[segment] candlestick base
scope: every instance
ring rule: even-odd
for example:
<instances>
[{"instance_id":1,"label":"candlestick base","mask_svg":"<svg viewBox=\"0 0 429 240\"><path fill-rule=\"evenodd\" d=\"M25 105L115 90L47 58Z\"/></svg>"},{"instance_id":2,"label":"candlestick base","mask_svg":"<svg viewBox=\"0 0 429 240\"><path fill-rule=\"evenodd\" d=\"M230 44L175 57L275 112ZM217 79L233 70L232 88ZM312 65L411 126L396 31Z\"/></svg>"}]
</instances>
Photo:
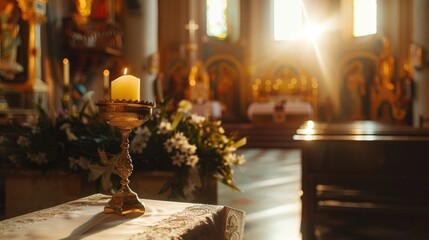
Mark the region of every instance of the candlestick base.
<instances>
[{"instance_id":1,"label":"candlestick base","mask_svg":"<svg viewBox=\"0 0 429 240\"><path fill-rule=\"evenodd\" d=\"M141 126L145 121L149 119L156 104L150 102L118 100L99 100L95 103L99 108L101 116L106 120L109 125L119 128L122 136L121 151L120 158L116 167L118 174L121 178L120 182L121 186L117 193L113 195L111 199L104 208L104 212L108 214L113 213L120 215L124 215L130 213L145 213L145 208L144 204L140 202L136 193L129 188L129 177L131 174L133 169L132 160L129 151L129 142L128 138L132 129Z\"/></svg>"},{"instance_id":2,"label":"candlestick base","mask_svg":"<svg viewBox=\"0 0 429 240\"><path fill-rule=\"evenodd\" d=\"M119 192L113 195L111 199L104 208L104 213L108 214L113 213L119 215L125 215L131 213L140 213L144 214L146 209L144 203L140 202L138 198L138 195L134 192L127 186L125 191Z\"/></svg>"}]
</instances>

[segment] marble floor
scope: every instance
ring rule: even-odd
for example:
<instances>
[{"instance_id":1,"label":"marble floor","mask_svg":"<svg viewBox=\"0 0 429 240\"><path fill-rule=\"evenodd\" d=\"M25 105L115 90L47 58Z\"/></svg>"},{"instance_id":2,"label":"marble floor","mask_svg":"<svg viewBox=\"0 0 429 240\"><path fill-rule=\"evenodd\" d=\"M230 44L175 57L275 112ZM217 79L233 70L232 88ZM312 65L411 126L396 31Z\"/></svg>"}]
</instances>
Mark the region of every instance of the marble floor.
<instances>
[{"instance_id":1,"label":"marble floor","mask_svg":"<svg viewBox=\"0 0 429 240\"><path fill-rule=\"evenodd\" d=\"M235 170L234 174L238 185L242 190L242 192L237 192L219 183L218 192L218 203L224 205L240 209L246 212L245 223L245 240L257 240L261 239L268 240L297 240L301 239L300 230L299 232L301 207L300 202L300 189L301 179L300 150L296 149L268 149L248 148L240 151L245 157L247 162Z\"/></svg>"}]
</instances>

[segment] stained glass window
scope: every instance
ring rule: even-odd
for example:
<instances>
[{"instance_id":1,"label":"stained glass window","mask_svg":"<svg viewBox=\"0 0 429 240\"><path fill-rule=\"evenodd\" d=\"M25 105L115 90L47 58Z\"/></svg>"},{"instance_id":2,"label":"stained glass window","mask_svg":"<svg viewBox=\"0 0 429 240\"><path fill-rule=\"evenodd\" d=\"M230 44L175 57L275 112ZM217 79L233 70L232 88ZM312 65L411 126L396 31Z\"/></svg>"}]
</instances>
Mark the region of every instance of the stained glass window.
<instances>
[{"instance_id":1,"label":"stained glass window","mask_svg":"<svg viewBox=\"0 0 429 240\"><path fill-rule=\"evenodd\" d=\"M274 39L277 41L290 40L295 39L299 37L303 30L303 21L302 0L274 0L274 6L273 4L274 14Z\"/></svg>"},{"instance_id":2,"label":"stained glass window","mask_svg":"<svg viewBox=\"0 0 429 240\"><path fill-rule=\"evenodd\" d=\"M357 37L369 35L377 33L377 0L353 0L353 36Z\"/></svg>"},{"instance_id":3,"label":"stained glass window","mask_svg":"<svg viewBox=\"0 0 429 240\"><path fill-rule=\"evenodd\" d=\"M207 18L206 23L206 30L208 36L217 38L221 39L225 39L228 34L228 11L227 13L228 3L227 5L228 0L206 0L206 14Z\"/></svg>"}]
</instances>

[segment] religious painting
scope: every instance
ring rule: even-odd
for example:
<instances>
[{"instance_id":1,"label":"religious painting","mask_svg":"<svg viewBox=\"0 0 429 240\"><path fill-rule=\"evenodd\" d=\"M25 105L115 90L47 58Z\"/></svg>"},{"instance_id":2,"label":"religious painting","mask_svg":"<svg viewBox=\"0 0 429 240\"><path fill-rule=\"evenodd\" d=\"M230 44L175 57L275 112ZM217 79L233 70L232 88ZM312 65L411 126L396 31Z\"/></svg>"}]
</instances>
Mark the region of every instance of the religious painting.
<instances>
[{"instance_id":1,"label":"religious painting","mask_svg":"<svg viewBox=\"0 0 429 240\"><path fill-rule=\"evenodd\" d=\"M341 91L340 95L342 116L345 120L365 120L370 119L371 115L371 87L377 79L377 56L367 53L369 54L360 54L349 58L340 65L340 69Z\"/></svg>"},{"instance_id":2,"label":"religious painting","mask_svg":"<svg viewBox=\"0 0 429 240\"><path fill-rule=\"evenodd\" d=\"M412 43L410 47L411 59L412 66L416 69L419 70L423 67L423 50L422 46L416 43Z\"/></svg>"},{"instance_id":3,"label":"religious painting","mask_svg":"<svg viewBox=\"0 0 429 240\"><path fill-rule=\"evenodd\" d=\"M168 83L168 88L165 89L167 99L171 97L173 106L175 106L180 100L187 99L188 77L188 70L187 66L185 62L180 60L177 60L172 62L168 68L166 75L166 80Z\"/></svg>"},{"instance_id":4,"label":"religious painting","mask_svg":"<svg viewBox=\"0 0 429 240\"><path fill-rule=\"evenodd\" d=\"M239 87L242 76L242 71L241 66L238 61L234 58L228 55L219 55L211 58L207 60L206 65L206 69L209 75L210 81L210 94L212 99L219 101L222 107L222 118L230 120L238 118L240 113L240 97Z\"/></svg>"}]
</instances>

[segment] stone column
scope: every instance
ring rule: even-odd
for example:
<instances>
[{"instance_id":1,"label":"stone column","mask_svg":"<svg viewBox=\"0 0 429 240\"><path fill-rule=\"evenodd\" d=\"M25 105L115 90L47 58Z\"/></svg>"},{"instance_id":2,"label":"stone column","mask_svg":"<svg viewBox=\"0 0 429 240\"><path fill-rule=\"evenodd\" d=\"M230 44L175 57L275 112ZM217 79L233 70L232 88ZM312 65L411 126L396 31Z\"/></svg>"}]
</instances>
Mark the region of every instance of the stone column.
<instances>
[{"instance_id":1,"label":"stone column","mask_svg":"<svg viewBox=\"0 0 429 240\"><path fill-rule=\"evenodd\" d=\"M151 101L155 101L153 86L156 76L156 72L152 72L150 63L153 58L157 56L158 46L158 0L145 0L143 1L125 1L124 4L123 23L124 35L124 57L126 65L128 69L128 74L134 75L141 79L140 92L141 100Z\"/></svg>"},{"instance_id":2,"label":"stone column","mask_svg":"<svg viewBox=\"0 0 429 240\"><path fill-rule=\"evenodd\" d=\"M419 118L422 114L425 118L429 118L429 57L427 54L424 56L422 68L418 69L414 69L413 77L415 86L414 85L415 93L413 105L413 125L417 126L419 122ZM413 43L420 45L425 53L429 52L429 33L428 29L429 17L429 0L414 0L413 3Z\"/></svg>"}]
</instances>

